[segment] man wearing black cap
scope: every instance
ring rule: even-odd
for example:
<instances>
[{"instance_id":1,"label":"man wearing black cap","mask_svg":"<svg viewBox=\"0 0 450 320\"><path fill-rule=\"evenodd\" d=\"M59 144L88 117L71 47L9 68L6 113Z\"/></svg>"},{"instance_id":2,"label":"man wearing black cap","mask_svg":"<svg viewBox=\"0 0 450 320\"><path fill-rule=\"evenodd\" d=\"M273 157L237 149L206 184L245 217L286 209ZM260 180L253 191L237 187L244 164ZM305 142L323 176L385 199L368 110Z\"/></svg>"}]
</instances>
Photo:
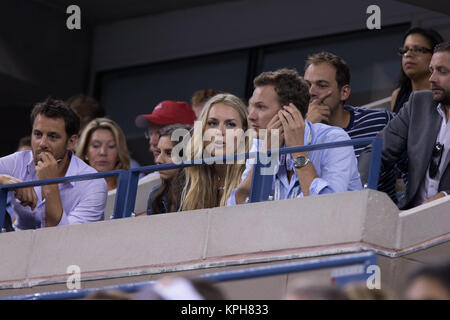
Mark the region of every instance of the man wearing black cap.
<instances>
[{"instance_id":1,"label":"man wearing black cap","mask_svg":"<svg viewBox=\"0 0 450 320\"><path fill-rule=\"evenodd\" d=\"M196 118L194 111L191 108L187 102L166 100L160 103L156 106L151 114L141 114L136 117L135 123L138 128L145 128L145 136L149 141L149 149L153 154L156 160L156 152L159 139L158 131L166 126L177 123L188 125L193 125Z\"/></svg>"}]
</instances>

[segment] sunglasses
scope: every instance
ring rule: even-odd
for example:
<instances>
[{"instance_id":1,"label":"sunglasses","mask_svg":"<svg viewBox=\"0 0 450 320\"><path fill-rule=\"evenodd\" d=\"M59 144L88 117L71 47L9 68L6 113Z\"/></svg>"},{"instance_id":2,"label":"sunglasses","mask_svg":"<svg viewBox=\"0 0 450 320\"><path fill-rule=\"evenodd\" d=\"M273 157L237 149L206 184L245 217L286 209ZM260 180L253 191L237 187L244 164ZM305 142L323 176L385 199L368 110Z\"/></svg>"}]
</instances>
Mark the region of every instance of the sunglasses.
<instances>
[{"instance_id":1,"label":"sunglasses","mask_svg":"<svg viewBox=\"0 0 450 320\"><path fill-rule=\"evenodd\" d=\"M429 175L432 179L436 177L439 167L442 157L444 146L444 145L440 143L436 143L433 149L431 162L429 168Z\"/></svg>"}]
</instances>

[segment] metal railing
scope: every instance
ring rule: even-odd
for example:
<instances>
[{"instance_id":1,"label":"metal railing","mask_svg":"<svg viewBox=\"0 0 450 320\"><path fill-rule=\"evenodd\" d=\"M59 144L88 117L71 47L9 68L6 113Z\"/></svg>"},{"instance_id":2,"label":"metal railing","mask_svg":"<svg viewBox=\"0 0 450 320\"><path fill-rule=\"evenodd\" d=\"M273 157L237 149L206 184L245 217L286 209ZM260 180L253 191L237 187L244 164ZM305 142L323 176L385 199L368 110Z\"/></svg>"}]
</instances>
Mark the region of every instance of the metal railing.
<instances>
[{"instance_id":1,"label":"metal railing","mask_svg":"<svg viewBox=\"0 0 450 320\"><path fill-rule=\"evenodd\" d=\"M236 161L251 158L260 159L263 153L266 157L271 157L272 151L264 152L255 152L216 157L204 159L196 159L186 162L147 166L125 170L119 170L75 176L64 177L52 179L25 182L0 186L0 233L3 227L6 210L7 200L7 193L17 188L24 187L40 186L50 184L56 184L71 181L77 181L110 177L115 176L119 177L114 209L113 219L126 217L130 217L134 209L135 205L139 176L140 173L150 173L158 171L189 167L190 166L202 164L209 164L218 161L225 163L231 160ZM277 154L283 154L297 152L318 150L322 149L365 145L372 144L372 149L369 174L367 187L371 189L377 189L381 156L382 142L380 138L364 138L321 144L286 148L282 148L276 151ZM257 160L251 187L250 202L265 201L268 197L272 183L273 176L269 175L261 175L260 172L264 165Z\"/></svg>"},{"instance_id":2,"label":"metal railing","mask_svg":"<svg viewBox=\"0 0 450 320\"><path fill-rule=\"evenodd\" d=\"M130 170L129 186L127 192L125 208L126 217L130 216L134 209L138 183L140 173L150 173L158 171L174 169L182 167L182 168L199 164L211 163L219 160L225 163L230 160L239 160L251 158L261 159L261 153L270 158L272 151L264 152L259 151L242 154L237 154L229 156L223 156L205 159L199 159L177 164L168 164L147 166L138 168L134 168ZM372 144L372 148L368 181L367 187L376 190L378 185L379 171L381 160L382 140L379 138L362 138L357 139L328 143L286 148L281 148L275 152L278 154L283 154L296 152L309 151L331 148L336 148L350 146L358 146ZM267 200L272 184L273 175L261 175L262 164L258 162L255 168L251 187L250 202L257 202Z\"/></svg>"},{"instance_id":3,"label":"metal railing","mask_svg":"<svg viewBox=\"0 0 450 320\"><path fill-rule=\"evenodd\" d=\"M120 217L125 216L124 208L126 197L130 173L126 170L114 170L105 172L63 177L58 178L24 182L4 185L0 185L0 232L2 232L6 212L7 200L7 195L9 191L12 191L18 188L26 187L30 187L62 183L72 181L79 181L104 178L118 176L117 194L114 207L114 217Z\"/></svg>"},{"instance_id":4,"label":"metal railing","mask_svg":"<svg viewBox=\"0 0 450 320\"><path fill-rule=\"evenodd\" d=\"M276 153L281 154L310 151L331 148L336 148L350 146L356 146L372 144L372 150L370 162L370 168L367 187L376 190L378 185L379 171L381 160L382 140L379 138L361 138L363 139L358 139L328 143L295 147L288 147L279 149ZM262 170L270 164L263 164L259 162L255 165L254 174L251 187L250 202L258 202L267 200L271 191L273 176L260 174ZM270 151L266 153L266 158L270 158ZM254 186L259 186L258 188L254 188Z\"/></svg>"},{"instance_id":5,"label":"metal railing","mask_svg":"<svg viewBox=\"0 0 450 320\"><path fill-rule=\"evenodd\" d=\"M336 279L336 284L341 286L351 282L366 280L371 275L369 267L377 264L377 257L376 253L370 251L361 253L332 257L320 258L304 261L287 263L258 267L211 273L205 274L191 278L196 279L205 279L212 282L223 282L249 279L286 274L309 271L331 268L358 265L363 265L363 267L358 269L359 271L350 275L343 276L342 279ZM85 298L88 294L100 290L117 290L128 293L135 293L147 286L153 285L155 281L141 282L109 286L101 288L94 288L53 292L40 293L8 297L0 299L1 300L49 300L80 299Z\"/></svg>"}]
</instances>

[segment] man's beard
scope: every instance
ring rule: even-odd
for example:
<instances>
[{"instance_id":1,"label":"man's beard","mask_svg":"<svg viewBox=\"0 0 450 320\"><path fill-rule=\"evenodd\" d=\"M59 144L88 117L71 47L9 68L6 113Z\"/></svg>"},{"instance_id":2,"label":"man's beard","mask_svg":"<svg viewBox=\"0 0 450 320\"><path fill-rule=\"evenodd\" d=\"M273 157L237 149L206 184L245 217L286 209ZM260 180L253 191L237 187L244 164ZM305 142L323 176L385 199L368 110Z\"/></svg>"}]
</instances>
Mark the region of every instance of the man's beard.
<instances>
[{"instance_id":1,"label":"man's beard","mask_svg":"<svg viewBox=\"0 0 450 320\"><path fill-rule=\"evenodd\" d=\"M433 91L433 99L434 101L446 106L450 106L450 91L445 90L442 88L440 88L432 87L432 91L433 89L437 89L441 90L442 93L437 96L436 96Z\"/></svg>"}]
</instances>

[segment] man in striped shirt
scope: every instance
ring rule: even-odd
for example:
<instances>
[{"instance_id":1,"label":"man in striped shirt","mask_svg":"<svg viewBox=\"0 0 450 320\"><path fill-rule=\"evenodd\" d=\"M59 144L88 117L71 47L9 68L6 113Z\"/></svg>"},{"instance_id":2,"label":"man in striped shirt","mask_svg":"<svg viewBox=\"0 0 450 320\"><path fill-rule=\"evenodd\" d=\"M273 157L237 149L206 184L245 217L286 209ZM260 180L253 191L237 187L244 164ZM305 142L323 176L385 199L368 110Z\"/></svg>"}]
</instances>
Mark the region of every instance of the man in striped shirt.
<instances>
[{"instance_id":1,"label":"man in striped shirt","mask_svg":"<svg viewBox=\"0 0 450 320\"><path fill-rule=\"evenodd\" d=\"M349 67L343 59L331 53L325 52L321 52L309 56L306 61L304 78L310 86L310 102L306 119L313 123L324 123L332 126L336 126L344 129L352 139L374 137L386 126L393 116L393 114L385 110L375 109L370 109L345 105L345 101L349 98L351 92L350 83L350 72ZM396 169L382 175L380 178L379 190L386 192L396 204L397 200L395 189L395 179L397 174ZM365 146L354 146L357 159Z\"/></svg>"}]
</instances>

